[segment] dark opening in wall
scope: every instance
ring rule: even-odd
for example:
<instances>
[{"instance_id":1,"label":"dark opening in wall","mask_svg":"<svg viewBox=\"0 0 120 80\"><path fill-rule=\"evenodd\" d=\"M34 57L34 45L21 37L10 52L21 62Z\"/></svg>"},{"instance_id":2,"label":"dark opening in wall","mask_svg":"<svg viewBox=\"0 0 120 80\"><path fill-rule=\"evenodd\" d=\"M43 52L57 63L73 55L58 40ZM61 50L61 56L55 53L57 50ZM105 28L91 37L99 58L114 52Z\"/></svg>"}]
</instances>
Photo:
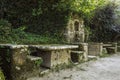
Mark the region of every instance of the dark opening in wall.
<instances>
[{"instance_id":1,"label":"dark opening in wall","mask_svg":"<svg viewBox=\"0 0 120 80\"><path fill-rule=\"evenodd\" d=\"M75 31L79 31L79 22L77 21L76 20L74 24L75 30Z\"/></svg>"},{"instance_id":2,"label":"dark opening in wall","mask_svg":"<svg viewBox=\"0 0 120 80\"><path fill-rule=\"evenodd\" d=\"M29 54L32 56L38 56L38 52L36 51L32 52Z\"/></svg>"},{"instance_id":3,"label":"dark opening in wall","mask_svg":"<svg viewBox=\"0 0 120 80\"><path fill-rule=\"evenodd\" d=\"M12 79L11 76L11 71L10 73L11 67L11 58L10 49L6 48L0 48L0 66L3 71L4 74L6 78L6 80L11 80Z\"/></svg>"},{"instance_id":4,"label":"dark opening in wall","mask_svg":"<svg viewBox=\"0 0 120 80\"><path fill-rule=\"evenodd\" d=\"M79 42L79 35L77 34L75 34L74 39L75 42Z\"/></svg>"},{"instance_id":5,"label":"dark opening in wall","mask_svg":"<svg viewBox=\"0 0 120 80\"><path fill-rule=\"evenodd\" d=\"M78 59L79 58L77 53L71 53L71 61L74 63L78 63L79 62Z\"/></svg>"}]
</instances>

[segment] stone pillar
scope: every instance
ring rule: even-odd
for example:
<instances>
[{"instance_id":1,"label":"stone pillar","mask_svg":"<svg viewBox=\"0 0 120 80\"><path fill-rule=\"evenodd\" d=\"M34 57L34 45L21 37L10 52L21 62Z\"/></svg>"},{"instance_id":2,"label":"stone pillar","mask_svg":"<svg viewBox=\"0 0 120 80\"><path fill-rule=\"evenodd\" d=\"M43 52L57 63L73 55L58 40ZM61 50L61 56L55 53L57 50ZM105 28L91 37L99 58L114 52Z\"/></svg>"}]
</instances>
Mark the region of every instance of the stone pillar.
<instances>
[{"instance_id":1,"label":"stone pillar","mask_svg":"<svg viewBox=\"0 0 120 80\"><path fill-rule=\"evenodd\" d=\"M102 56L103 54L103 43L99 43L100 51L99 56Z\"/></svg>"},{"instance_id":2,"label":"stone pillar","mask_svg":"<svg viewBox=\"0 0 120 80\"><path fill-rule=\"evenodd\" d=\"M117 43L114 43L111 45L115 47L115 53L117 53L117 46L118 48Z\"/></svg>"},{"instance_id":3,"label":"stone pillar","mask_svg":"<svg viewBox=\"0 0 120 80\"><path fill-rule=\"evenodd\" d=\"M88 43L80 43L79 45L79 49L85 52L84 53L84 55L83 53L84 57L84 61L88 61Z\"/></svg>"},{"instance_id":4,"label":"stone pillar","mask_svg":"<svg viewBox=\"0 0 120 80\"><path fill-rule=\"evenodd\" d=\"M94 56L102 56L103 50L103 43L89 43L88 50L89 55Z\"/></svg>"},{"instance_id":5,"label":"stone pillar","mask_svg":"<svg viewBox=\"0 0 120 80\"><path fill-rule=\"evenodd\" d=\"M19 46L15 45L17 46L11 46L11 74L12 80L25 80L25 76L23 77L22 78L23 75L22 74L26 72L26 66L24 66L28 63L26 62L27 58L28 50L27 48L29 47L23 46Z\"/></svg>"},{"instance_id":6,"label":"stone pillar","mask_svg":"<svg viewBox=\"0 0 120 80\"><path fill-rule=\"evenodd\" d=\"M43 50L45 51L39 50L38 56L39 56L43 59L43 63L41 65L44 67L51 68L52 69L59 65L59 66L64 64L68 65L70 63L69 59L70 61L70 52L72 52L68 49L61 49L57 50L45 50L47 51Z\"/></svg>"},{"instance_id":7,"label":"stone pillar","mask_svg":"<svg viewBox=\"0 0 120 80\"><path fill-rule=\"evenodd\" d=\"M27 80L27 78L34 76L38 76L40 71L40 63L38 62L41 62L41 58L36 56L32 56L30 55L29 46L25 45L18 45L14 46L11 46L11 74L12 80Z\"/></svg>"}]
</instances>

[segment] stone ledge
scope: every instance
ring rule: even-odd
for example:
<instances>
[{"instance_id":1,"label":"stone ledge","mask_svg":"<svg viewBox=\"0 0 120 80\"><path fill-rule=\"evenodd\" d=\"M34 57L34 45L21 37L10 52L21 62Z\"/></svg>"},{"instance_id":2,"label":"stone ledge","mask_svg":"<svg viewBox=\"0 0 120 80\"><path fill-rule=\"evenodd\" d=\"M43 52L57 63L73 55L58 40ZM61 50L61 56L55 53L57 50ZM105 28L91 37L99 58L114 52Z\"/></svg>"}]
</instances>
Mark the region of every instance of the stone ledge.
<instances>
[{"instance_id":1,"label":"stone ledge","mask_svg":"<svg viewBox=\"0 0 120 80\"><path fill-rule=\"evenodd\" d=\"M45 50L54 50L67 49L71 49L78 48L78 46L76 45L20 45L6 44L0 44L1 47L5 47L13 49L16 48L27 47L40 49Z\"/></svg>"},{"instance_id":2,"label":"stone ledge","mask_svg":"<svg viewBox=\"0 0 120 80\"><path fill-rule=\"evenodd\" d=\"M41 60L43 59L41 57L31 56L30 55L26 57L32 61Z\"/></svg>"},{"instance_id":3,"label":"stone ledge","mask_svg":"<svg viewBox=\"0 0 120 80\"><path fill-rule=\"evenodd\" d=\"M70 51L73 53L79 54L83 54L85 52L83 51Z\"/></svg>"},{"instance_id":4,"label":"stone ledge","mask_svg":"<svg viewBox=\"0 0 120 80\"><path fill-rule=\"evenodd\" d=\"M45 50L56 50L67 49L71 49L78 48L78 46L76 45L30 45L29 47L33 48L33 47L38 49Z\"/></svg>"},{"instance_id":5,"label":"stone ledge","mask_svg":"<svg viewBox=\"0 0 120 80\"><path fill-rule=\"evenodd\" d=\"M77 45L81 45L88 46L88 43L72 43L70 44Z\"/></svg>"},{"instance_id":6,"label":"stone ledge","mask_svg":"<svg viewBox=\"0 0 120 80\"><path fill-rule=\"evenodd\" d=\"M0 44L1 47L11 48L12 49L16 48L29 47L28 45L20 45L8 44Z\"/></svg>"}]
</instances>

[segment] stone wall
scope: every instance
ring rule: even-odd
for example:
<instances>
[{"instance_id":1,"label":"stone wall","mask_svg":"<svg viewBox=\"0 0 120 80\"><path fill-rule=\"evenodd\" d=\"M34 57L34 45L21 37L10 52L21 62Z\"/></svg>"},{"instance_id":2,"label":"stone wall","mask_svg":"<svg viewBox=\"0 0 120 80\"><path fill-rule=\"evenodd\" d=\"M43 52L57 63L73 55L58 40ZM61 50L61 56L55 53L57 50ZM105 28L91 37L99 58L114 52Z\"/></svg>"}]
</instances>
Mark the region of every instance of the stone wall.
<instances>
[{"instance_id":1,"label":"stone wall","mask_svg":"<svg viewBox=\"0 0 120 80\"><path fill-rule=\"evenodd\" d=\"M66 41L69 43L80 42L84 42L85 37L84 28L84 23L83 19L79 18L77 15L73 15L75 16L72 16L68 23L67 27L66 25L65 35L64 33Z\"/></svg>"},{"instance_id":2,"label":"stone wall","mask_svg":"<svg viewBox=\"0 0 120 80\"><path fill-rule=\"evenodd\" d=\"M77 47L79 46L71 45L17 45L5 44L1 44L0 47L0 58L2 58L2 60L0 62L3 62L2 65L0 65L2 68L4 73L8 80L27 80L27 78L34 76L34 77L39 76L40 76L41 72L41 67L39 66L43 66L49 68L54 68L61 65L68 65L70 62L70 57L71 49L79 48ZM41 63L42 61L42 65Z\"/></svg>"},{"instance_id":3,"label":"stone wall","mask_svg":"<svg viewBox=\"0 0 120 80\"><path fill-rule=\"evenodd\" d=\"M88 61L88 43L73 43L74 45L78 45L79 47L75 50L72 51L71 55L73 62L81 62Z\"/></svg>"},{"instance_id":4,"label":"stone wall","mask_svg":"<svg viewBox=\"0 0 120 80\"><path fill-rule=\"evenodd\" d=\"M32 60L27 56L30 54L29 49L30 48L26 45L11 45L7 44L9 45L0 45L0 57L2 57L2 61L1 61L2 63L1 67L2 67L4 73L7 79L8 80L25 80L29 77L34 76L40 75L38 74L37 74L40 68L40 66L37 66L34 61L36 60ZM39 58L40 60L42 59L40 58Z\"/></svg>"},{"instance_id":5,"label":"stone wall","mask_svg":"<svg viewBox=\"0 0 120 80\"><path fill-rule=\"evenodd\" d=\"M79 46L80 50L84 51L84 55L83 53L84 59L82 60L87 61L88 61L88 43L81 43Z\"/></svg>"}]
</instances>

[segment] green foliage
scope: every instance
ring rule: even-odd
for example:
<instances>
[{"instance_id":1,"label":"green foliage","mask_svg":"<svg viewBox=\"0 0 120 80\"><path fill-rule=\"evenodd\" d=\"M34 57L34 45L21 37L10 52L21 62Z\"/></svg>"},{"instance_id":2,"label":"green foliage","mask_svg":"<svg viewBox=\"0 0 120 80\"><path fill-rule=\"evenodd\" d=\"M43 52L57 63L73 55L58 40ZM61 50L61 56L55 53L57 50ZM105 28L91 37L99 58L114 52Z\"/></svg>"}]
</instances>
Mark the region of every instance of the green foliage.
<instances>
[{"instance_id":1,"label":"green foliage","mask_svg":"<svg viewBox=\"0 0 120 80\"><path fill-rule=\"evenodd\" d=\"M56 44L56 40L63 42L63 37L62 36L66 26L71 16L71 13L78 13L80 17L83 17L85 21L85 26L89 26L90 21L90 17L91 19L93 15L92 11L96 9L96 7L104 5L107 1L105 0L98 0L100 1L92 0L18 0L20 1L16 0L12 1L13 0L2 0L4 1L0 2L1 5L0 5L2 13L0 13L0 18L2 18L8 21L12 24L13 28L11 34L8 35L11 37L7 37L1 38L3 36L0 36L1 40L1 42L14 43L32 43L36 42L41 43L50 43L55 41ZM21 30L20 27L24 28L23 27L25 24L25 30ZM7 39L7 41L3 41L6 39ZM31 33L33 34L29 34L29 32ZM27 31L28 33L24 32ZM62 39L62 40L62 41L61 40L58 39ZM37 34L39 35L34 35ZM58 44L58 41L57 42Z\"/></svg>"},{"instance_id":2,"label":"green foliage","mask_svg":"<svg viewBox=\"0 0 120 80\"><path fill-rule=\"evenodd\" d=\"M91 11L95 10L97 6L101 6L105 4L107 1L105 0L98 0L100 1L94 0L74 0L72 7L72 9L78 11L78 12L82 12L83 14L83 16L91 17Z\"/></svg>"},{"instance_id":3,"label":"green foliage","mask_svg":"<svg viewBox=\"0 0 120 80\"><path fill-rule=\"evenodd\" d=\"M114 3L110 3L102 7L98 7L95 11L95 14L92 19L92 24L91 28L93 29L93 35L94 33L92 41L93 39L93 41L102 42L110 41L114 40L112 39L114 35L114 33L116 32L112 31L112 27L116 26L115 25L115 11L116 7Z\"/></svg>"},{"instance_id":4,"label":"green foliage","mask_svg":"<svg viewBox=\"0 0 120 80\"><path fill-rule=\"evenodd\" d=\"M39 65L43 62L42 59L37 60L35 62L36 66L41 66Z\"/></svg>"},{"instance_id":5,"label":"green foliage","mask_svg":"<svg viewBox=\"0 0 120 80\"><path fill-rule=\"evenodd\" d=\"M84 29L85 31L85 42L91 41L90 40L90 38L89 38L92 33L91 29L89 29L91 28L86 26Z\"/></svg>"},{"instance_id":6,"label":"green foliage","mask_svg":"<svg viewBox=\"0 0 120 80\"><path fill-rule=\"evenodd\" d=\"M1 20L0 23L3 23L1 24L0 24L1 28L0 31L1 29L0 40L1 43L5 43L20 44L43 44L54 43L58 43L58 40L60 44L62 41L63 40L59 40L59 38L53 36L47 35L39 35L28 33L25 32L26 28L26 26L22 26L18 28L14 29L11 30L11 27L9 23L7 23L9 22L5 20Z\"/></svg>"},{"instance_id":7,"label":"green foliage","mask_svg":"<svg viewBox=\"0 0 120 80\"><path fill-rule=\"evenodd\" d=\"M0 70L0 80L5 80L4 74L3 73L1 69Z\"/></svg>"},{"instance_id":8,"label":"green foliage","mask_svg":"<svg viewBox=\"0 0 120 80\"><path fill-rule=\"evenodd\" d=\"M26 25L27 27L27 32L36 33L42 35L48 35L61 38L62 34L61 32L62 32L67 24L68 21L70 17L71 12L75 12L79 13L87 22L87 19L91 17L91 11L92 11L99 5L103 5L105 0L100 0L96 2L96 0L56 0L31 0L13 0L15 1L7 0L5 1L3 0L0 6L1 6L2 10L2 14L3 13L5 14L1 16L1 17L9 21L13 26L15 28L22 27L20 26Z\"/></svg>"},{"instance_id":9,"label":"green foliage","mask_svg":"<svg viewBox=\"0 0 120 80\"><path fill-rule=\"evenodd\" d=\"M1 19L0 22L0 35L5 35L6 36L10 34L11 30L11 25L8 21Z\"/></svg>"}]
</instances>

